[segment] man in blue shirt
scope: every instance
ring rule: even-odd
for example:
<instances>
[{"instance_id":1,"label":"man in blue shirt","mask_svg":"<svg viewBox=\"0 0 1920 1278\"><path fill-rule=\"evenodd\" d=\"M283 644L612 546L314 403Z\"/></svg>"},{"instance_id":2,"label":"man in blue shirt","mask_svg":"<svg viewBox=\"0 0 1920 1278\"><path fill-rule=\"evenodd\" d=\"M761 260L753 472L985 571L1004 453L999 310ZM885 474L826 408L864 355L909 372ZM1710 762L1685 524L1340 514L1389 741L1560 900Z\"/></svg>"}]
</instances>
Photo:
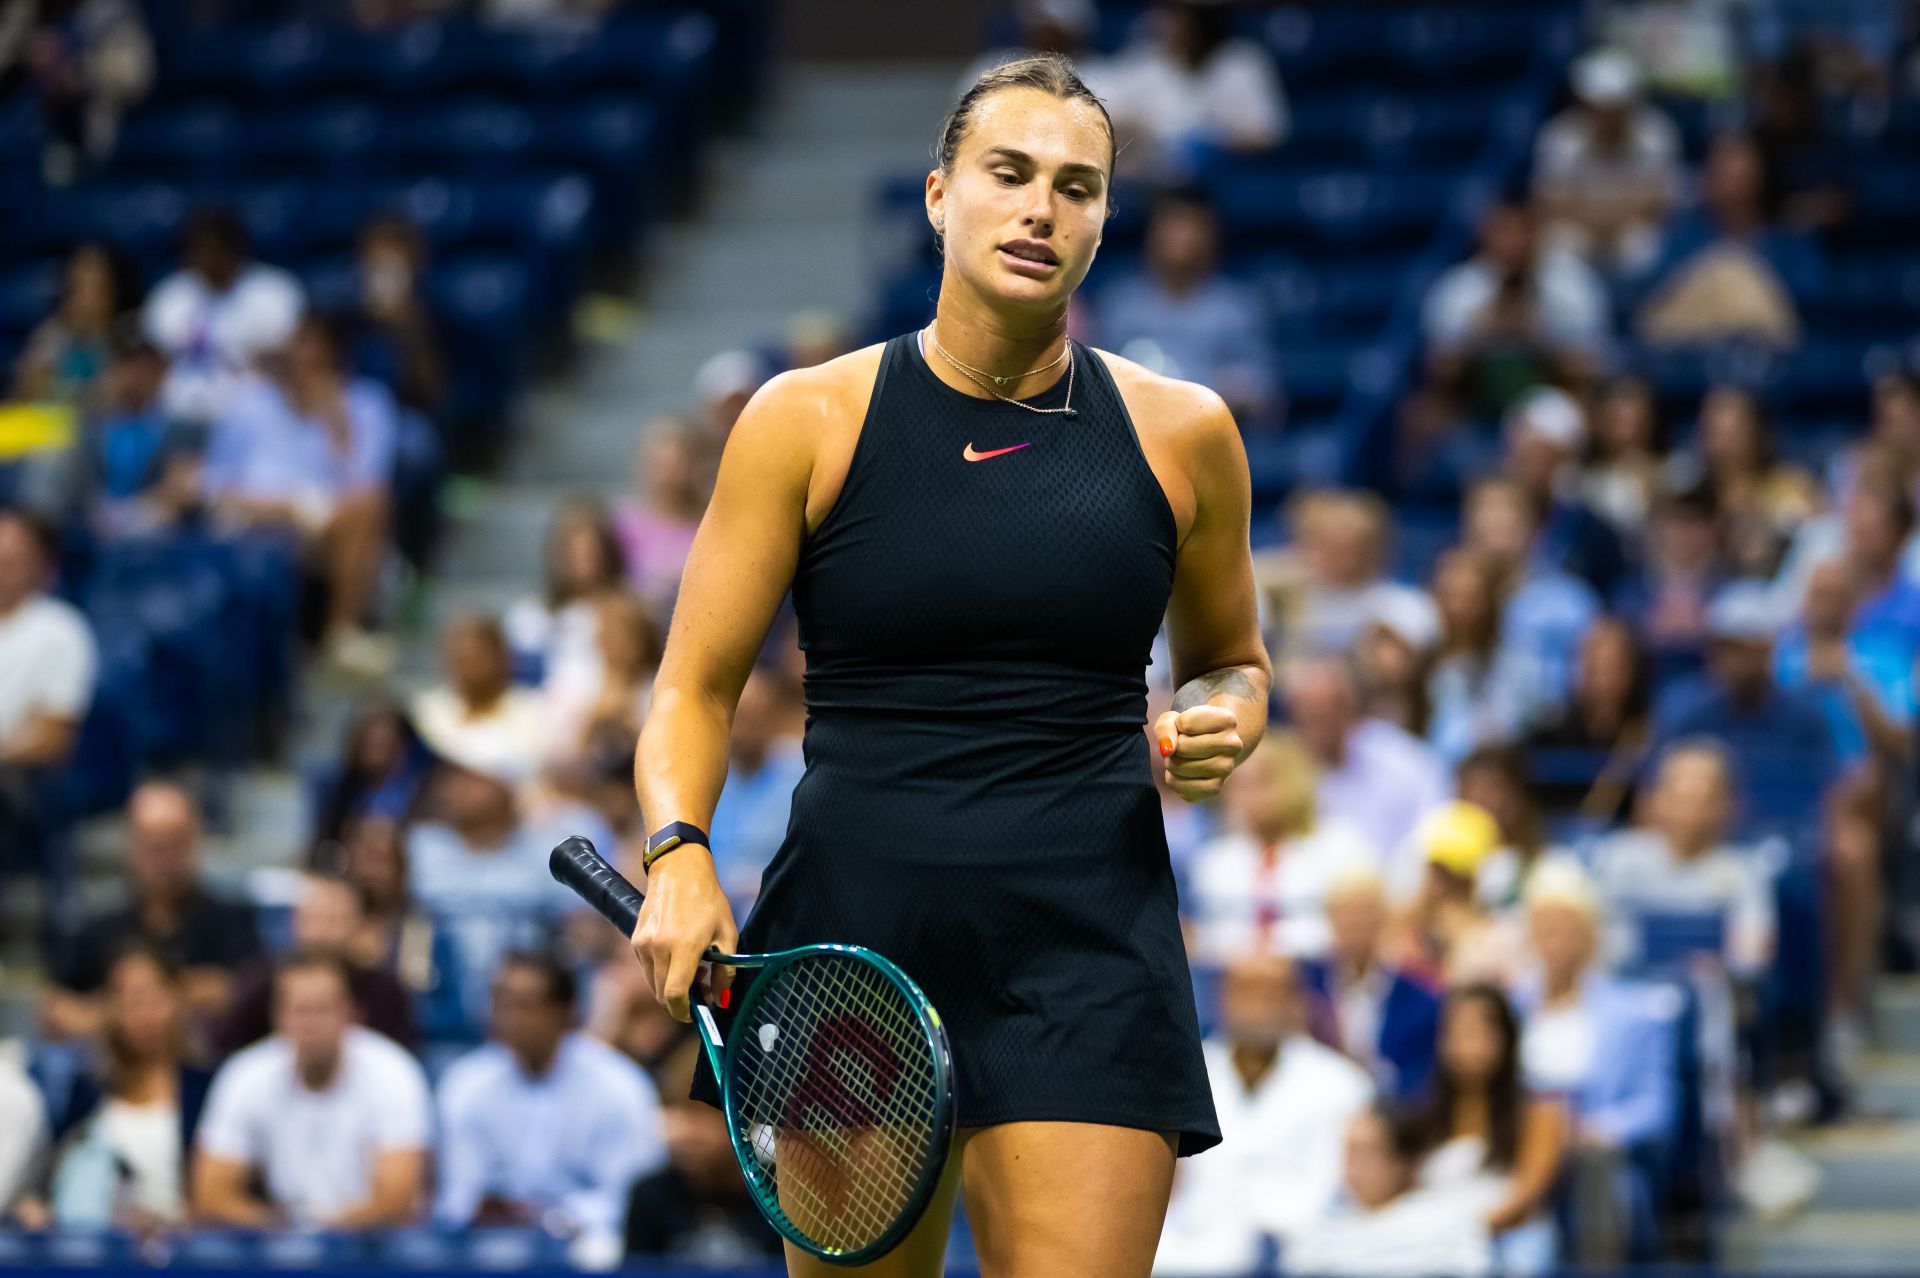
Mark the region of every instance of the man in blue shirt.
<instances>
[{"instance_id":1,"label":"man in blue shirt","mask_svg":"<svg viewBox=\"0 0 1920 1278\"><path fill-rule=\"evenodd\" d=\"M1767 587L1757 582L1738 582L1723 589L1710 604L1707 675L1675 685L1655 709L1655 745L1648 758L1657 758L1666 743L1699 736L1717 740L1732 757L1745 801L1741 827L1747 835L1778 833L1807 847L1817 837L1823 799L1839 774L1831 731L1819 705L1804 691L1782 689L1774 674L1774 636L1780 624Z\"/></svg>"},{"instance_id":2,"label":"man in blue shirt","mask_svg":"<svg viewBox=\"0 0 1920 1278\"><path fill-rule=\"evenodd\" d=\"M1810 576L1801 618L1784 631L1776 648L1776 672L1781 688L1811 693L1827 718L1839 760L1850 772L1875 758L1892 759L1905 755L1915 711L1913 678L1914 652L1898 630L1878 626L1854 627L1855 585L1848 564L1833 558L1818 565Z\"/></svg>"},{"instance_id":3,"label":"man in blue shirt","mask_svg":"<svg viewBox=\"0 0 1920 1278\"><path fill-rule=\"evenodd\" d=\"M608 1045L573 1030L577 991L572 973L549 956L522 951L509 954L501 963L494 989L494 1040L450 1066L441 1082L438 1220L449 1226L553 1224L556 1218L612 1255L633 1181L664 1163L666 1155L659 1102L654 1086L639 1066Z\"/></svg>"}]
</instances>

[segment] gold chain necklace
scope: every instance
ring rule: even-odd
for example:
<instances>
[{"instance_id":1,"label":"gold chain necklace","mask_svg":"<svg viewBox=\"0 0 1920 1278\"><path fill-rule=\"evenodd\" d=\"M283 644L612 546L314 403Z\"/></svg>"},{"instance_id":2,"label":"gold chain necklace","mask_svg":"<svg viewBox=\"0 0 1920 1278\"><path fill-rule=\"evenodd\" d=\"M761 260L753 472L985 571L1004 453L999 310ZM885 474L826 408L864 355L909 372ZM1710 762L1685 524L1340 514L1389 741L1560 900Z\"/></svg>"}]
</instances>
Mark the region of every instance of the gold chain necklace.
<instances>
[{"instance_id":1,"label":"gold chain necklace","mask_svg":"<svg viewBox=\"0 0 1920 1278\"><path fill-rule=\"evenodd\" d=\"M934 345L946 359L960 369L992 380L996 386L1003 387L1008 383L1031 377L1057 366L1071 355L1071 344L1064 345L1061 355L1047 364L1017 375L997 376L963 363L942 348L935 338ZM931 337L931 325L928 330Z\"/></svg>"},{"instance_id":2,"label":"gold chain necklace","mask_svg":"<svg viewBox=\"0 0 1920 1278\"><path fill-rule=\"evenodd\" d=\"M1071 405L1075 368L1070 338L1061 356L1047 365L1017 377L1027 377L1054 367L1065 359L1068 363L1066 394L1061 408L1037 408L1019 399L1004 395L981 379L986 377L1001 385L1017 378L1013 376L1002 378L983 373L975 375L977 371L959 361L943 348L929 327L924 332L934 348L965 377L995 398L1037 414L1059 414L1069 421L1078 417Z\"/></svg>"}]
</instances>

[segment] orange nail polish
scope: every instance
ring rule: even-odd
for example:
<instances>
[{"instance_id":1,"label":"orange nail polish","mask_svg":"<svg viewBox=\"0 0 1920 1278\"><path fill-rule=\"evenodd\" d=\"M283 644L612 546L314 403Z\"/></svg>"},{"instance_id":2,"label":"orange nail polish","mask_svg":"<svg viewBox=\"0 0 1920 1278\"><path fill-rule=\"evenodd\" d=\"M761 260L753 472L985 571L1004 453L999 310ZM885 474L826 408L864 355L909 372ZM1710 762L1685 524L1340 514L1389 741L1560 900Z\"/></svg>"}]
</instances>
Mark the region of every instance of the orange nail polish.
<instances>
[{"instance_id":1,"label":"orange nail polish","mask_svg":"<svg viewBox=\"0 0 1920 1278\"><path fill-rule=\"evenodd\" d=\"M1173 747L1173 743L1170 738L1162 737L1159 741L1159 749L1162 757L1168 756L1172 751Z\"/></svg>"}]
</instances>

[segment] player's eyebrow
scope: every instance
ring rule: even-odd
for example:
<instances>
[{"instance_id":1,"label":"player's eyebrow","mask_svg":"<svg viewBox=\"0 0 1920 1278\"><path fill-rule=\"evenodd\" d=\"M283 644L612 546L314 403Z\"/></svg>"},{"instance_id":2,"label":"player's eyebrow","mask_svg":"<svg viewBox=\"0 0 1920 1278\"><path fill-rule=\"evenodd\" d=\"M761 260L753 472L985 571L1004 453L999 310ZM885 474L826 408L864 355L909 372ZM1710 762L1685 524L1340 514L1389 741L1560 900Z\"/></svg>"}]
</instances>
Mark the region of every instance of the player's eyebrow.
<instances>
[{"instance_id":1,"label":"player's eyebrow","mask_svg":"<svg viewBox=\"0 0 1920 1278\"><path fill-rule=\"evenodd\" d=\"M988 148L984 154L986 158L1001 158L1032 167L1035 163L1033 157L1018 149L1002 146ZM1104 182L1105 172L1097 166L1076 162L1061 165L1062 174L1077 176L1087 176Z\"/></svg>"}]
</instances>

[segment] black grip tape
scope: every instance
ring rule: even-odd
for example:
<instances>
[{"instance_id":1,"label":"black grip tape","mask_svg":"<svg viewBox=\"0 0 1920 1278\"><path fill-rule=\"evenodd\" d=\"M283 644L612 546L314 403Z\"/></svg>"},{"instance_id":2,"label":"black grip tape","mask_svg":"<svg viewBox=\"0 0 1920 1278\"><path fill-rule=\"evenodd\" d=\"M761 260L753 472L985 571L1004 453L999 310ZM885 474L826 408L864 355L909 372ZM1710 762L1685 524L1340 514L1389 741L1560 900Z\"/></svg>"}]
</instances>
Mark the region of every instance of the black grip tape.
<instances>
[{"instance_id":1,"label":"black grip tape","mask_svg":"<svg viewBox=\"0 0 1920 1278\"><path fill-rule=\"evenodd\" d=\"M623 936L631 936L637 926L638 914L644 899L643 894L600 855L589 840L580 836L570 836L555 847L550 854L549 867L553 878L573 891L617 928Z\"/></svg>"}]
</instances>

